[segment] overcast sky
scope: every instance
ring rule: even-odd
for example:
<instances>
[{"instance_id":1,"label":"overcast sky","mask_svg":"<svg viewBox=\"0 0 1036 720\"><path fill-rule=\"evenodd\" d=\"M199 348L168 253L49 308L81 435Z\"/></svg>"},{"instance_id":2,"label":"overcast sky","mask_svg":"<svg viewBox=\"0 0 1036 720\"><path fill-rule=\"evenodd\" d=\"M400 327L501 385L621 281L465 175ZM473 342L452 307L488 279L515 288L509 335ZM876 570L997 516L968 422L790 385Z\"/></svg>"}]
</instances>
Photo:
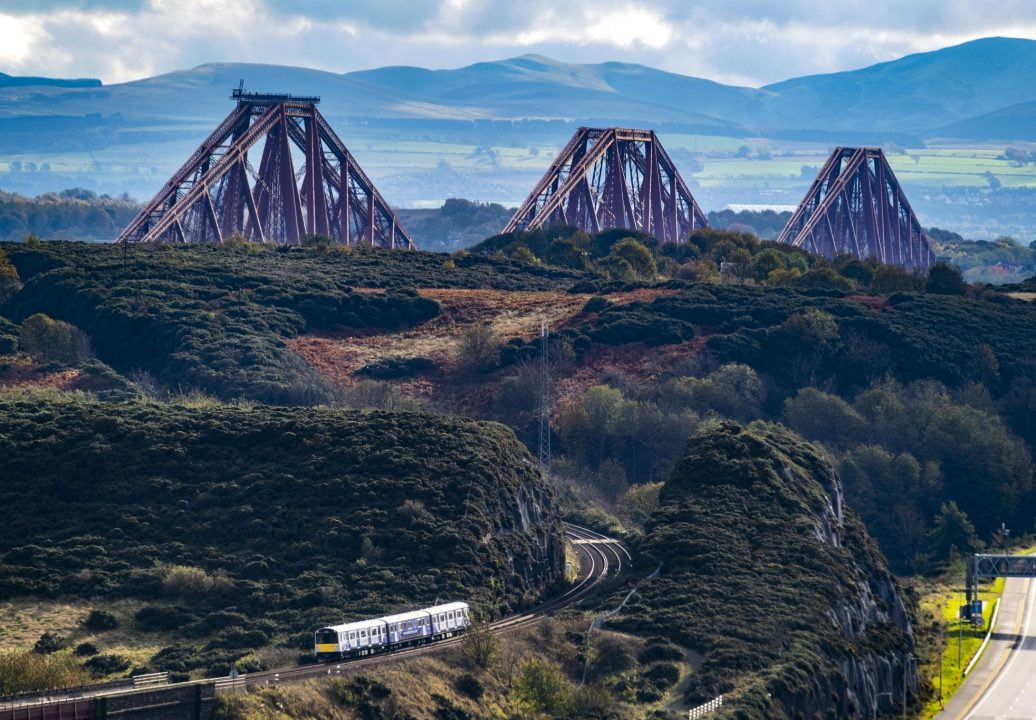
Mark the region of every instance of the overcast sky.
<instances>
[{"instance_id":1,"label":"overcast sky","mask_svg":"<svg viewBox=\"0 0 1036 720\"><path fill-rule=\"evenodd\" d=\"M849 69L990 35L1036 38L1036 0L117 0L115 0L0 0L0 70L9 74L99 78L110 84L211 62L238 61L299 65L340 72L397 64L444 68L535 52L571 62L629 61L725 82L756 86L798 75Z\"/></svg>"}]
</instances>

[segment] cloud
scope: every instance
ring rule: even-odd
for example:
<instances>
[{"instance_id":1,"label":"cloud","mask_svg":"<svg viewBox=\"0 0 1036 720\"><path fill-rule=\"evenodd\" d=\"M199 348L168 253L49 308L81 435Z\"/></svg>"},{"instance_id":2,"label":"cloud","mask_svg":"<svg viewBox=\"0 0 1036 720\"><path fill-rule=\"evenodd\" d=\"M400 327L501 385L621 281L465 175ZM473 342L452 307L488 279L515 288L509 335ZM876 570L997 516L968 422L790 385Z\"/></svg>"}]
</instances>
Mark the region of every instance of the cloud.
<instances>
[{"instance_id":1,"label":"cloud","mask_svg":"<svg viewBox=\"0 0 1036 720\"><path fill-rule=\"evenodd\" d=\"M781 0L567 0L350 0L28 0L0 1L0 70L10 73L100 77L107 82L123 81L214 61L244 61L308 66L338 72L398 63L444 68L535 51L570 62L628 61L726 82L759 85L795 75L849 69L994 33L1036 38L1036 4L1030 0L998 0L995 12L990 12L987 0Z\"/></svg>"}]
</instances>

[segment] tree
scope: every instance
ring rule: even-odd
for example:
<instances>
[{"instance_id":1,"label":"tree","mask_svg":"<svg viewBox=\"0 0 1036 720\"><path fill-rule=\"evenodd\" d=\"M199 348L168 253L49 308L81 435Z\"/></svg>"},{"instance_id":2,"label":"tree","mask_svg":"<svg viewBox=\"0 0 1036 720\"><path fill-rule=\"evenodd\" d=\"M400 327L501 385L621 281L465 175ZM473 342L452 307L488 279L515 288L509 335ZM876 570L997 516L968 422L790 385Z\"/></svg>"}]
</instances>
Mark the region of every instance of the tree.
<instances>
[{"instance_id":1,"label":"tree","mask_svg":"<svg viewBox=\"0 0 1036 720\"><path fill-rule=\"evenodd\" d=\"M616 512L623 521L633 524L643 526L658 506L659 502L659 495L663 482L657 482L631 486L616 502Z\"/></svg>"},{"instance_id":2,"label":"tree","mask_svg":"<svg viewBox=\"0 0 1036 720\"><path fill-rule=\"evenodd\" d=\"M73 365L91 357L89 339L82 331L66 322L55 320L44 314L39 313L26 318L21 324L19 330L19 347L38 363L57 363L65 365Z\"/></svg>"},{"instance_id":3,"label":"tree","mask_svg":"<svg viewBox=\"0 0 1036 720\"><path fill-rule=\"evenodd\" d=\"M481 322L473 325L466 329L459 340L458 346L457 363L459 368L467 372L476 372L488 369L496 365L499 353L499 341L489 322Z\"/></svg>"},{"instance_id":4,"label":"tree","mask_svg":"<svg viewBox=\"0 0 1036 720\"><path fill-rule=\"evenodd\" d=\"M960 270L953 266L946 263L936 263L929 270L925 287L926 292L935 294L952 295L964 295L968 287Z\"/></svg>"},{"instance_id":5,"label":"tree","mask_svg":"<svg viewBox=\"0 0 1036 720\"><path fill-rule=\"evenodd\" d=\"M4 303L20 289L21 283L16 269L11 263L4 251L0 249L0 304Z\"/></svg>"},{"instance_id":6,"label":"tree","mask_svg":"<svg viewBox=\"0 0 1036 720\"><path fill-rule=\"evenodd\" d=\"M756 280L761 282L767 280L771 273L778 270L784 270L786 266L785 256L775 248L766 248L756 255L753 262L752 272Z\"/></svg>"},{"instance_id":7,"label":"tree","mask_svg":"<svg viewBox=\"0 0 1036 720\"><path fill-rule=\"evenodd\" d=\"M657 267L651 252L644 245L633 238L627 237L616 243L611 250L611 255L625 260L632 268L635 274L639 277L649 279L654 278L657 273Z\"/></svg>"},{"instance_id":8,"label":"tree","mask_svg":"<svg viewBox=\"0 0 1036 720\"><path fill-rule=\"evenodd\" d=\"M866 422L855 409L844 400L836 396L828 394L814 388L804 388L795 396L786 400L783 417L784 423L808 439L821 442L841 445L858 442L865 436Z\"/></svg>"},{"instance_id":9,"label":"tree","mask_svg":"<svg viewBox=\"0 0 1036 720\"><path fill-rule=\"evenodd\" d=\"M934 521L933 528L929 536L930 548L935 558L943 560L949 558L952 548L962 554L974 553L981 548L973 525L965 512L959 509L955 501L943 503Z\"/></svg>"},{"instance_id":10,"label":"tree","mask_svg":"<svg viewBox=\"0 0 1036 720\"><path fill-rule=\"evenodd\" d=\"M483 669L488 668L499 654L499 640L493 633L488 623L483 620L477 620L470 625L465 635L463 643L463 655L474 665Z\"/></svg>"},{"instance_id":11,"label":"tree","mask_svg":"<svg viewBox=\"0 0 1036 720\"><path fill-rule=\"evenodd\" d=\"M512 696L516 704L526 712L532 714L544 714L550 717L562 717L570 706L572 701L572 688L557 665L543 659L533 658L521 663L512 690Z\"/></svg>"}]
</instances>

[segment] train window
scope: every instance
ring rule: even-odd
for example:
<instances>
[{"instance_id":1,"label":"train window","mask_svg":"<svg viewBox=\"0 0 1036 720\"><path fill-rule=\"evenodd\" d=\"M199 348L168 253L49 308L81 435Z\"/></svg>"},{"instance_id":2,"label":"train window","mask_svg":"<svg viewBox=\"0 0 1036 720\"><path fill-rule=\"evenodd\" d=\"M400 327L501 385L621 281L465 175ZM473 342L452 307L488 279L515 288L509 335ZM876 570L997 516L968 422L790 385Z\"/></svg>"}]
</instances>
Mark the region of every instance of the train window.
<instances>
[{"instance_id":1,"label":"train window","mask_svg":"<svg viewBox=\"0 0 1036 720\"><path fill-rule=\"evenodd\" d=\"M328 629L321 629L316 634L316 642L319 644L330 644L338 642L338 637L335 631Z\"/></svg>"}]
</instances>

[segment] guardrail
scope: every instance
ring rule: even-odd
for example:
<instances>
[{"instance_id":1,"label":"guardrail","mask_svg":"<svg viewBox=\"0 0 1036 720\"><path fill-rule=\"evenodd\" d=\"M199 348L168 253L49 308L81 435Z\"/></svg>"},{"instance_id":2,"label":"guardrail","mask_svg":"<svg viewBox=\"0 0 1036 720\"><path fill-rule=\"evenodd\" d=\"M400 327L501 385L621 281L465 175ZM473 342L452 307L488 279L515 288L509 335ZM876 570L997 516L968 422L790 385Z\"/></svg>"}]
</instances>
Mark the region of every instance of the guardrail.
<instances>
[{"instance_id":1,"label":"guardrail","mask_svg":"<svg viewBox=\"0 0 1036 720\"><path fill-rule=\"evenodd\" d=\"M688 711L688 720L700 720L720 708L723 704L724 695L721 695L709 701Z\"/></svg>"},{"instance_id":2,"label":"guardrail","mask_svg":"<svg viewBox=\"0 0 1036 720\"><path fill-rule=\"evenodd\" d=\"M165 671L161 672L137 675L132 677L133 688L147 687L159 685L166 685L169 681L169 673Z\"/></svg>"}]
</instances>

